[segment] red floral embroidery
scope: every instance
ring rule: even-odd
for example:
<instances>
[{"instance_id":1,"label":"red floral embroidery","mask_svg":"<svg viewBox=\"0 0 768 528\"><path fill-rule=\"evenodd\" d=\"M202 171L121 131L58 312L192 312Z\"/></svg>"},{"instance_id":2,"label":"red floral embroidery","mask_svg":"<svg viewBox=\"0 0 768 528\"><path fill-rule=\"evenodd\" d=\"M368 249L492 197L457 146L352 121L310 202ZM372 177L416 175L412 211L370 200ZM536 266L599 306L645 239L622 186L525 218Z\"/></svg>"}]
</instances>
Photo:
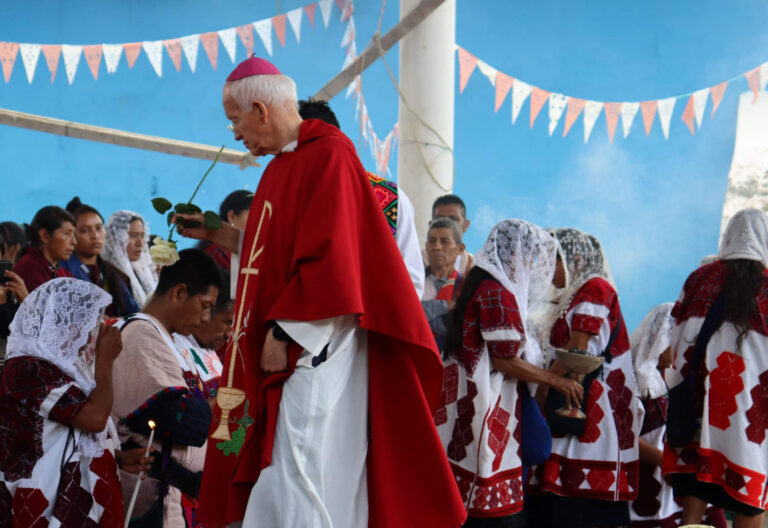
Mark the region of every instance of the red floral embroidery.
<instances>
[{"instance_id":1,"label":"red floral embroidery","mask_svg":"<svg viewBox=\"0 0 768 528\"><path fill-rule=\"evenodd\" d=\"M590 486L594 490L609 490L615 481L615 475L613 470L607 469L597 469L597 468L589 471L587 475L587 480Z\"/></svg>"},{"instance_id":2,"label":"red floral embroidery","mask_svg":"<svg viewBox=\"0 0 768 528\"><path fill-rule=\"evenodd\" d=\"M121 486L118 478L116 461L112 455L107 450L102 456L93 460L89 467L90 471L96 475L98 479L93 489L93 497L97 504L104 508L100 518L99 525L106 528L120 525L124 514Z\"/></svg>"},{"instance_id":3,"label":"red floral embroidery","mask_svg":"<svg viewBox=\"0 0 768 528\"><path fill-rule=\"evenodd\" d=\"M462 461L467 455L466 446L470 445L474 438L472 431L471 425L475 412L473 400L478 393L476 386L472 381L467 380L467 395L458 400L457 405L458 416L455 421L452 433L452 438L447 448L448 457L456 461Z\"/></svg>"},{"instance_id":4,"label":"red floral embroidery","mask_svg":"<svg viewBox=\"0 0 768 528\"><path fill-rule=\"evenodd\" d=\"M765 439L768 426L768 371L764 371L759 377L759 382L750 392L753 402L752 406L747 410L746 415L750 425L746 427L746 434L748 439L757 444L762 444Z\"/></svg>"},{"instance_id":5,"label":"red floral embroidery","mask_svg":"<svg viewBox=\"0 0 768 528\"><path fill-rule=\"evenodd\" d=\"M632 508L639 516L648 517L656 517L661 507L661 503L659 499L659 494L663 488L663 484L655 478L655 471L658 466L645 462L640 462L639 467L639 483L638 496L632 504Z\"/></svg>"},{"instance_id":6,"label":"red floral embroidery","mask_svg":"<svg viewBox=\"0 0 768 528\"><path fill-rule=\"evenodd\" d=\"M458 396L458 390L459 378L458 365L453 363L443 369L444 378L443 389L441 397L441 404L435 413L434 421L437 426L441 425L447 422L447 412L446 407L456 401Z\"/></svg>"},{"instance_id":7,"label":"red floral embroidery","mask_svg":"<svg viewBox=\"0 0 768 528\"><path fill-rule=\"evenodd\" d=\"M90 493L81 487L81 472L78 462L69 462L62 471L53 513L53 517L60 521L62 527L73 528L97 528L97 523L88 517L93 504L93 498Z\"/></svg>"},{"instance_id":8,"label":"red floral embroidery","mask_svg":"<svg viewBox=\"0 0 768 528\"><path fill-rule=\"evenodd\" d=\"M630 406L633 395L631 391L625 385L625 376L622 370L614 370L606 377L606 382L610 389L608 395L613 412L614 421L619 443L619 448L623 450L632 448L634 446L635 436L633 430L633 424L634 418Z\"/></svg>"},{"instance_id":9,"label":"red floral embroidery","mask_svg":"<svg viewBox=\"0 0 768 528\"><path fill-rule=\"evenodd\" d=\"M587 405L586 414L587 415L584 433L579 437L579 441L583 443L593 443L597 441L601 434L599 425L605 415L598 402L604 390L602 385L597 380L593 380L589 393L589 397Z\"/></svg>"},{"instance_id":10,"label":"red floral embroidery","mask_svg":"<svg viewBox=\"0 0 768 528\"><path fill-rule=\"evenodd\" d=\"M714 426L724 430L730 426L730 417L738 411L736 396L744 390L744 383L740 375L745 369L744 360L735 354L726 351L721 353L717 358L717 367L711 372L710 377L711 388L709 394L709 421Z\"/></svg>"},{"instance_id":11,"label":"red floral embroidery","mask_svg":"<svg viewBox=\"0 0 768 528\"><path fill-rule=\"evenodd\" d=\"M500 407L500 399L487 419L488 431L488 445L495 456L492 465L492 470L496 471L499 469L503 456L505 450L511 435L507 427L510 419L510 413L504 409Z\"/></svg>"},{"instance_id":12,"label":"red floral embroidery","mask_svg":"<svg viewBox=\"0 0 768 528\"><path fill-rule=\"evenodd\" d=\"M43 516L43 515L49 504L41 490L32 488L22 488L17 488L13 498L12 513L14 528L18 527L39 528L47 528L49 523Z\"/></svg>"}]
</instances>

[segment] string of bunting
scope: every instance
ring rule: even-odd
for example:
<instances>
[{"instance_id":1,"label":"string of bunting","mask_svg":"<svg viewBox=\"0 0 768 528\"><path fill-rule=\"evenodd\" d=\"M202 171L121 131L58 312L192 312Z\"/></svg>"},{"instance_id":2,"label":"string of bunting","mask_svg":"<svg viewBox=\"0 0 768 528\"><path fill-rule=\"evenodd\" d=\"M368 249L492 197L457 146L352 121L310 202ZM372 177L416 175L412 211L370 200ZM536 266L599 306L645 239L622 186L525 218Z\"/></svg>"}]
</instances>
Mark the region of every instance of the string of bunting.
<instances>
[{"instance_id":1,"label":"string of bunting","mask_svg":"<svg viewBox=\"0 0 768 528\"><path fill-rule=\"evenodd\" d=\"M287 26L290 26L298 43L301 37L302 20L305 16L314 29L316 13L318 6L326 29L328 27L333 3L342 11L342 20L346 21L351 15L351 0L319 0L312 3L278 15L239 26L215 31L162 40L112 44L77 45L69 44L45 44L6 42L0 41L0 61L5 82L9 83L19 54L29 83L33 82L41 53L54 82L62 57L69 85L73 83L83 56L94 79L98 80L102 59L109 74L115 74L123 54L128 67L132 69L141 53L146 56L158 77L162 77L163 53L167 54L177 71L181 70L183 54L191 71L196 72L199 49L201 45L213 69L217 68L219 57L219 40L233 65L236 61L237 38L241 42L248 57L255 47L254 32L258 36L266 52L271 56L273 52L273 32L282 47L286 45Z\"/></svg>"},{"instance_id":2,"label":"string of bunting","mask_svg":"<svg viewBox=\"0 0 768 528\"><path fill-rule=\"evenodd\" d=\"M655 100L636 102L607 102L587 100L545 90L504 73L491 66L460 46L456 46L459 65L459 90L463 91L476 67L487 78L495 89L495 113L500 108L511 91L512 123L515 123L526 100L530 99L530 127L532 128L544 104L548 102L549 136L553 134L562 116L566 115L562 136L566 136L579 116L583 114L584 142L588 141L599 114L604 111L609 140L613 141L618 122L621 117L624 139L629 135L635 117L640 111L647 137L650 133L657 113L665 139L668 139L672 115L678 100L685 101L685 106L681 118L692 135L701 126L708 99L712 101L711 119L713 118L729 83L742 77L746 78L749 88L754 94L753 104L757 99L760 91L765 91L768 80L768 62L724 82L686 94Z\"/></svg>"}]
</instances>

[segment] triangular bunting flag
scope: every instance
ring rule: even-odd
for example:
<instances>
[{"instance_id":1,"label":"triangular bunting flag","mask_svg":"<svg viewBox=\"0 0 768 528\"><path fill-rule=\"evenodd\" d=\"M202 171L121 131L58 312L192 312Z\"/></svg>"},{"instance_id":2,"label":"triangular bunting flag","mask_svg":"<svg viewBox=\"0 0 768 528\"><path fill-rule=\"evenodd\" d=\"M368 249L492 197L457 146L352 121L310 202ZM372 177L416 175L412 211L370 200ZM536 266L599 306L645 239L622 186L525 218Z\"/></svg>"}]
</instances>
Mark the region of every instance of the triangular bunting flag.
<instances>
[{"instance_id":1,"label":"triangular bunting flag","mask_svg":"<svg viewBox=\"0 0 768 528\"><path fill-rule=\"evenodd\" d=\"M83 46L83 54L91 72L95 80L98 80L98 73L103 53L102 45L89 45L87 46Z\"/></svg>"},{"instance_id":2,"label":"triangular bunting flag","mask_svg":"<svg viewBox=\"0 0 768 528\"><path fill-rule=\"evenodd\" d=\"M219 38L220 38L225 50L233 63L235 62L236 50L236 28L229 28L222 30L218 31Z\"/></svg>"},{"instance_id":3,"label":"triangular bunting flag","mask_svg":"<svg viewBox=\"0 0 768 528\"><path fill-rule=\"evenodd\" d=\"M584 125L584 142L587 144L595 123L599 115L603 108L604 104L605 103L593 101L587 101L584 108L584 115L583 119Z\"/></svg>"},{"instance_id":4,"label":"triangular bunting flag","mask_svg":"<svg viewBox=\"0 0 768 528\"><path fill-rule=\"evenodd\" d=\"M303 8L310 22L311 27L314 29L315 22L315 18L317 3L314 3L307 5Z\"/></svg>"},{"instance_id":5,"label":"triangular bunting flag","mask_svg":"<svg viewBox=\"0 0 768 528\"><path fill-rule=\"evenodd\" d=\"M351 18L354 11L354 5L352 1L353 0L348 0L345 7L342 11L342 16L341 18L342 22L343 22Z\"/></svg>"},{"instance_id":6,"label":"triangular bunting flag","mask_svg":"<svg viewBox=\"0 0 768 528\"><path fill-rule=\"evenodd\" d=\"M352 18L347 25L340 46L341 48L348 46L355 38L355 30L354 21Z\"/></svg>"},{"instance_id":7,"label":"triangular bunting flag","mask_svg":"<svg viewBox=\"0 0 768 528\"><path fill-rule=\"evenodd\" d=\"M768 84L768 61L760 66L760 90L765 91Z\"/></svg>"},{"instance_id":8,"label":"triangular bunting flag","mask_svg":"<svg viewBox=\"0 0 768 528\"><path fill-rule=\"evenodd\" d=\"M0 62L2 63L2 67L5 83L9 82L19 49L19 44L14 42L0 42Z\"/></svg>"},{"instance_id":9,"label":"triangular bunting flag","mask_svg":"<svg viewBox=\"0 0 768 528\"><path fill-rule=\"evenodd\" d=\"M495 86L497 70L493 67L483 61L478 59L477 66L481 73L487 77L492 86Z\"/></svg>"},{"instance_id":10,"label":"triangular bunting flag","mask_svg":"<svg viewBox=\"0 0 768 528\"><path fill-rule=\"evenodd\" d=\"M105 65L108 73L115 73L124 47L120 44L103 44L102 46Z\"/></svg>"},{"instance_id":11,"label":"triangular bunting flag","mask_svg":"<svg viewBox=\"0 0 768 528\"><path fill-rule=\"evenodd\" d=\"M273 28L274 26L275 33L282 47L286 46L285 45L286 35L286 14L282 14L272 17Z\"/></svg>"},{"instance_id":12,"label":"triangular bunting flag","mask_svg":"<svg viewBox=\"0 0 768 528\"><path fill-rule=\"evenodd\" d=\"M273 20L269 19L258 21L253 23L253 26L256 32L259 36L267 52L271 57L272 53L272 21Z\"/></svg>"},{"instance_id":13,"label":"triangular bunting flag","mask_svg":"<svg viewBox=\"0 0 768 528\"><path fill-rule=\"evenodd\" d=\"M301 25L303 9L301 8L297 8L287 13L287 18L290 25L294 33L297 43L301 42L300 41Z\"/></svg>"},{"instance_id":14,"label":"triangular bunting flag","mask_svg":"<svg viewBox=\"0 0 768 528\"><path fill-rule=\"evenodd\" d=\"M693 97L693 102L694 112L696 123L698 128L700 128L709 94L709 88L705 88L694 92Z\"/></svg>"},{"instance_id":15,"label":"triangular bunting flag","mask_svg":"<svg viewBox=\"0 0 768 528\"><path fill-rule=\"evenodd\" d=\"M33 82L35 72L41 51L41 46L38 44L19 44L19 50L28 80L30 84Z\"/></svg>"},{"instance_id":16,"label":"triangular bunting flag","mask_svg":"<svg viewBox=\"0 0 768 528\"><path fill-rule=\"evenodd\" d=\"M723 97L727 87L729 81L727 81L711 88L710 93L712 100L712 109L711 118L713 118L716 111Z\"/></svg>"},{"instance_id":17,"label":"triangular bunting flag","mask_svg":"<svg viewBox=\"0 0 768 528\"><path fill-rule=\"evenodd\" d=\"M327 28L329 23L330 16L333 0L318 0L317 4L320 8L325 28Z\"/></svg>"},{"instance_id":18,"label":"triangular bunting flag","mask_svg":"<svg viewBox=\"0 0 768 528\"><path fill-rule=\"evenodd\" d=\"M518 79L513 83L512 93L512 122L515 123L525 101L532 91L532 86Z\"/></svg>"},{"instance_id":19,"label":"triangular bunting flag","mask_svg":"<svg viewBox=\"0 0 768 528\"><path fill-rule=\"evenodd\" d=\"M747 79L749 88L751 89L754 94L753 103L757 100L759 91L760 83L760 68L758 67L746 73L745 76Z\"/></svg>"},{"instance_id":20,"label":"triangular bunting flag","mask_svg":"<svg viewBox=\"0 0 768 528\"><path fill-rule=\"evenodd\" d=\"M668 139L668 136L671 119L676 101L676 97L665 98L658 101L658 110L660 122L665 138Z\"/></svg>"},{"instance_id":21,"label":"triangular bunting flag","mask_svg":"<svg viewBox=\"0 0 768 528\"><path fill-rule=\"evenodd\" d=\"M568 99L567 96L556 93L552 93L549 98L549 135L551 136L556 128L559 121L566 107Z\"/></svg>"},{"instance_id":22,"label":"triangular bunting flag","mask_svg":"<svg viewBox=\"0 0 768 528\"><path fill-rule=\"evenodd\" d=\"M622 103L610 102L612 103L605 103L604 107L606 120L606 124L609 137L609 142L612 143L619 117L620 116Z\"/></svg>"},{"instance_id":23,"label":"triangular bunting flag","mask_svg":"<svg viewBox=\"0 0 768 528\"><path fill-rule=\"evenodd\" d=\"M681 117L681 120L685 123L689 130L692 135L695 135L695 129L694 122L695 118L694 111L694 103L693 94L689 98L685 108Z\"/></svg>"},{"instance_id":24,"label":"triangular bunting flag","mask_svg":"<svg viewBox=\"0 0 768 528\"><path fill-rule=\"evenodd\" d=\"M460 78L460 93L462 92L477 64L478 59L472 54L460 47L458 49L459 68Z\"/></svg>"},{"instance_id":25,"label":"triangular bunting flag","mask_svg":"<svg viewBox=\"0 0 768 528\"><path fill-rule=\"evenodd\" d=\"M133 67L140 52L142 48L142 43L138 42L133 43L127 43L123 44L125 52L126 60L129 66L129 69Z\"/></svg>"},{"instance_id":26,"label":"triangular bunting flag","mask_svg":"<svg viewBox=\"0 0 768 528\"><path fill-rule=\"evenodd\" d=\"M253 28L252 24L245 24L247 25L240 26L236 28L237 33L246 52L246 58L250 57L253 51L254 44L253 33Z\"/></svg>"},{"instance_id":27,"label":"triangular bunting flag","mask_svg":"<svg viewBox=\"0 0 768 528\"><path fill-rule=\"evenodd\" d=\"M181 65L182 46L181 39L169 39L162 42L177 71L180 71Z\"/></svg>"},{"instance_id":28,"label":"triangular bunting flag","mask_svg":"<svg viewBox=\"0 0 768 528\"><path fill-rule=\"evenodd\" d=\"M46 61L47 66L51 74L51 82L53 82L55 78L61 53L61 45L41 45L41 48Z\"/></svg>"},{"instance_id":29,"label":"triangular bunting flag","mask_svg":"<svg viewBox=\"0 0 768 528\"><path fill-rule=\"evenodd\" d=\"M152 66L158 77L162 77L162 56L163 42L158 40L159 41L147 41L143 42L143 48Z\"/></svg>"},{"instance_id":30,"label":"triangular bunting flag","mask_svg":"<svg viewBox=\"0 0 768 528\"><path fill-rule=\"evenodd\" d=\"M216 32L210 32L206 33L200 34L200 43L205 51L211 65L214 70L217 70L218 50L218 36Z\"/></svg>"},{"instance_id":31,"label":"triangular bunting flag","mask_svg":"<svg viewBox=\"0 0 768 528\"><path fill-rule=\"evenodd\" d=\"M563 137L567 137L566 136L574 123L583 110L586 103L586 100L570 97L567 104L566 117L563 133Z\"/></svg>"},{"instance_id":32,"label":"triangular bunting flag","mask_svg":"<svg viewBox=\"0 0 768 528\"><path fill-rule=\"evenodd\" d=\"M496 87L495 104L495 112L497 112L507 95L514 82L514 78L501 72L497 72L495 86Z\"/></svg>"},{"instance_id":33,"label":"triangular bunting flag","mask_svg":"<svg viewBox=\"0 0 768 528\"><path fill-rule=\"evenodd\" d=\"M625 138L629 135L632 124L635 117L640 106L639 102L624 102L622 105L621 115L622 119L623 133L623 137Z\"/></svg>"},{"instance_id":34,"label":"triangular bunting flag","mask_svg":"<svg viewBox=\"0 0 768 528\"><path fill-rule=\"evenodd\" d=\"M649 135L657 111L658 101L645 101L640 103L640 106L644 124L645 131L647 136Z\"/></svg>"},{"instance_id":35,"label":"triangular bunting flag","mask_svg":"<svg viewBox=\"0 0 768 528\"><path fill-rule=\"evenodd\" d=\"M358 91L358 87L360 82L360 77L359 75L355 77L355 82L349 84L346 91L345 96L345 98L349 98L352 94Z\"/></svg>"},{"instance_id":36,"label":"triangular bunting flag","mask_svg":"<svg viewBox=\"0 0 768 528\"><path fill-rule=\"evenodd\" d=\"M345 60L342 66L342 70L346 69L357 57L356 50L356 46L354 40L348 49L348 51L345 57ZM352 92L348 89L346 97L350 97L349 96Z\"/></svg>"},{"instance_id":37,"label":"triangular bunting flag","mask_svg":"<svg viewBox=\"0 0 768 528\"><path fill-rule=\"evenodd\" d=\"M191 71L194 73L196 69L196 65L199 47L199 34L186 36L181 38L181 43L183 51Z\"/></svg>"},{"instance_id":38,"label":"triangular bunting flag","mask_svg":"<svg viewBox=\"0 0 768 528\"><path fill-rule=\"evenodd\" d=\"M537 117L539 112L550 95L550 91L543 90L537 87L533 87L531 95L530 112L530 128L532 128Z\"/></svg>"},{"instance_id":39,"label":"triangular bunting flag","mask_svg":"<svg viewBox=\"0 0 768 528\"><path fill-rule=\"evenodd\" d=\"M82 51L82 46L78 45L62 45L62 52L68 81L70 85L73 83L79 63Z\"/></svg>"}]
</instances>

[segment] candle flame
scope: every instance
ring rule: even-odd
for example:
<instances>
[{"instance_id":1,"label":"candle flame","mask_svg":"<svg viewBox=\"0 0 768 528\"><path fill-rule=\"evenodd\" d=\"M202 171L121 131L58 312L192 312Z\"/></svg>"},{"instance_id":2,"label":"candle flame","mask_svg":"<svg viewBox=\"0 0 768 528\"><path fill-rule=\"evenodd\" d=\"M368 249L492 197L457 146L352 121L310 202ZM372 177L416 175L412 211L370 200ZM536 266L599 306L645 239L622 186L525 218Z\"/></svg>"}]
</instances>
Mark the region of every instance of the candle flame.
<instances>
[{"instance_id":1,"label":"candle flame","mask_svg":"<svg viewBox=\"0 0 768 528\"><path fill-rule=\"evenodd\" d=\"M148 422L148 426L152 429L154 429L156 427L156 423L152 420L149 420Z\"/></svg>"}]
</instances>

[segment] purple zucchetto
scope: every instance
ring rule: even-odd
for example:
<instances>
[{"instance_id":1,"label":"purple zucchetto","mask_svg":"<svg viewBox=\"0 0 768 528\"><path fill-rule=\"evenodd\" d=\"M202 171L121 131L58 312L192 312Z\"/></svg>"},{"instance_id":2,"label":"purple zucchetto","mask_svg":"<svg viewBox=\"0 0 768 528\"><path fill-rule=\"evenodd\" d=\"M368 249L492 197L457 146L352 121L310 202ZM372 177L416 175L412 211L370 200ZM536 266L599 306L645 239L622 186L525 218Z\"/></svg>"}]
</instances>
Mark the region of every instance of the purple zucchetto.
<instances>
[{"instance_id":1,"label":"purple zucchetto","mask_svg":"<svg viewBox=\"0 0 768 528\"><path fill-rule=\"evenodd\" d=\"M252 56L238 64L236 68L229 75L226 80L227 82L234 81L247 77L258 75L281 75L281 73L275 65L264 59L252 55Z\"/></svg>"}]
</instances>

